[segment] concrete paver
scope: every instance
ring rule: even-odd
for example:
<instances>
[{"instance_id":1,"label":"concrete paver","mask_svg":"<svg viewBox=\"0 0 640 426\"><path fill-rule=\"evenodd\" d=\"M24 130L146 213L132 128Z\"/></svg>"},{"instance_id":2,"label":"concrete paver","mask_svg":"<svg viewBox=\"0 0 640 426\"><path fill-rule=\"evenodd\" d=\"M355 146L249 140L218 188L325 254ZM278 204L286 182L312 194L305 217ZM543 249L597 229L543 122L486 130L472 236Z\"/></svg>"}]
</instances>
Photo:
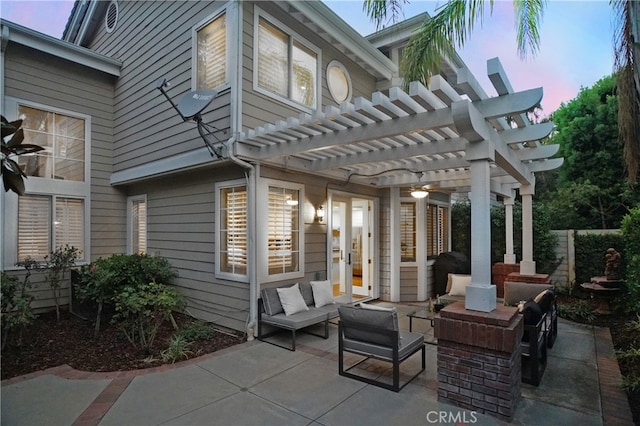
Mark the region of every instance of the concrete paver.
<instances>
[{"instance_id":1,"label":"concrete paver","mask_svg":"<svg viewBox=\"0 0 640 426\"><path fill-rule=\"evenodd\" d=\"M81 373L64 366L29 375L23 380L17 378L2 382L2 424L19 426L96 425L351 425L401 425L452 424L504 425L503 421L437 402L437 346L427 344L427 369L398 394L337 375L337 326L331 325L329 340L300 334L297 352L292 352L263 342L253 341L175 365L149 371L105 373ZM523 384L521 399L511 424L534 425L577 425L632 424L626 396L620 387L620 376L608 331L561 321L556 345L549 352L549 362L539 387ZM418 371L420 362L415 358L402 365L402 371ZM377 365L366 370L367 375L388 375L387 371ZM420 331L431 332L425 321L420 327Z\"/></svg>"}]
</instances>

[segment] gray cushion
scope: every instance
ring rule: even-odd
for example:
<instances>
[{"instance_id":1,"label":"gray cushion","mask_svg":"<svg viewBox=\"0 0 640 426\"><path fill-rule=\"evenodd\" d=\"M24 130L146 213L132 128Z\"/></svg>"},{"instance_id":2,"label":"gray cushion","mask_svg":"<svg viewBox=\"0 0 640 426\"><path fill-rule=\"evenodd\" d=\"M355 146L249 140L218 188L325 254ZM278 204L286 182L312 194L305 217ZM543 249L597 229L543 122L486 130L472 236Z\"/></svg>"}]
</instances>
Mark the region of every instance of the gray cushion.
<instances>
[{"instance_id":1,"label":"gray cushion","mask_svg":"<svg viewBox=\"0 0 640 426\"><path fill-rule=\"evenodd\" d=\"M505 281L504 286L504 303L507 305L515 306L521 301L527 301L532 299L544 290L554 288L550 285L520 282L513 282Z\"/></svg>"},{"instance_id":2,"label":"gray cushion","mask_svg":"<svg viewBox=\"0 0 640 426\"><path fill-rule=\"evenodd\" d=\"M314 299L311 284L306 282L300 282L299 285L300 291L306 304L309 306L314 306Z\"/></svg>"},{"instance_id":3,"label":"gray cushion","mask_svg":"<svg viewBox=\"0 0 640 426\"><path fill-rule=\"evenodd\" d=\"M279 314L284 312L277 290L277 288L265 288L261 290L261 292L264 308L266 314L271 316Z\"/></svg>"},{"instance_id":4,"label":"gray cushion","mask_svg":"<svg viewBox=\"0 0 640 426\"><path fill-rule=\"evenodd\" d=\"M273 316L263 315L262 320L264 323L276 325L283 328L296 330L310 326L326 320L327 318L327 313L316 309L310 309L310 310L298 312L287 317L284 312Z\"/></svg>"},{"instance_id":5,"label":"gray cushion","mask_svg":"<svg viewBox=\"0 0 640 426\"><path fill-rule=\"evenodd\" d=\"M338 305L336 304L330 304L318 308L314 308L311 310L316 310L318 311L327 313L329 318L334 318L338 317Z\"/></svg>"},{"instance_id":6,"label":"gray cushion","mask_svg":"<svg viewBox=\"0 0 640 426\"><path fill-rule=\"evenodd\" d=\"M343 339L344 349L353 352L359 353L364 355L368 355L372 354L379 358L392 361L393 357L393 348L386 346L382 346L358 340L347 339ZM417 333L413 333L400 331L400 335L398 359L401 360L412 354L424 344L424 335Z\"/></svg>"},{"instance_id":7,"label":"gray cushion","mask_svg":"<svg viewBox=\"0 0 640 426\"><path fill-rule=\"evenodd\" d=\"M393 340L391 336L378 333L374 330L370 331L366 330L356 329L349 327L353 323L369 325L378 328L389 330L398 331L398 319L396 310L390 312L374 310L363 309L359 307L347 306L338 306L340 320L343 324L344 335L345 339L357 340L374 344L388 346L392 346Z\"/></svg>"}]
</instances>

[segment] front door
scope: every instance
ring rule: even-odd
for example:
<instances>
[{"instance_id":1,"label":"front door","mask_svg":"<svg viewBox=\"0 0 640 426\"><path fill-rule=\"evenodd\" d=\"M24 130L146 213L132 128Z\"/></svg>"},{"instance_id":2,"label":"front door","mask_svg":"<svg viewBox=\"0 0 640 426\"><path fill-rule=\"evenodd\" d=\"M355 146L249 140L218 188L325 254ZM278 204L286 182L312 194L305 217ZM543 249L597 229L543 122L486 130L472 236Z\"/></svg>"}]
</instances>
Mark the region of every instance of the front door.
<instances>
[{"instance_id":1,"label":"front door","mask_svg":"<svg viewBox=\"0 0 640 426\"><path fill-rule=\"evenodd\" d=\"M373 297L374 272L373 239L373 201L356 197L341 195L334 195L331 199L330 235L331 259L331 276L334 287L334 294L339 300L348 302Z\"/></svg>"}]
</instances>

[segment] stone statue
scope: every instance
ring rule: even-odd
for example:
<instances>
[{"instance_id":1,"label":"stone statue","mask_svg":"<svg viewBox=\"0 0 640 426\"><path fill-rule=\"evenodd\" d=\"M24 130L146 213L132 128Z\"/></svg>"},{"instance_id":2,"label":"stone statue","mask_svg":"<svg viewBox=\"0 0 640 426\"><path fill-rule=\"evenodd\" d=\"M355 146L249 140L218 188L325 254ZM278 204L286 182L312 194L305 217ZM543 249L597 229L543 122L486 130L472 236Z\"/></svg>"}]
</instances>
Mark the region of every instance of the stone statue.
<instances>
[{"instance_id":1,"label":"stone statue","mask_svg":"<svg viewBox=\"0 0 640 426\"><path fill-rule=\"evenodd\" d=\"M622 280L621 267L621 255L614 248L610 248L606 250L605 259L606 259L605 274L607 280Z\"/></svg>"}]
</instances>

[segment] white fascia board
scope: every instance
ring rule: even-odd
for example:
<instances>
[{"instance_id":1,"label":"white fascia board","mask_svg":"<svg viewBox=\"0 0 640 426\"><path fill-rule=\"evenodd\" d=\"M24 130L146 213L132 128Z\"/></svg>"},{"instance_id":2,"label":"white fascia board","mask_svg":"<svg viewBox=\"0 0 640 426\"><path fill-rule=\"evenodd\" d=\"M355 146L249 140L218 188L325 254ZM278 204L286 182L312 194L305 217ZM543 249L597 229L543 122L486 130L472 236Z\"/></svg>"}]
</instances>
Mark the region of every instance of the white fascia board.
<instances>
[{"instance_id":1,"label":"white fascia board","mask_svg":"<svg viewBox=\"0 0 640 426\"><path fill-rule=\"evenodd\" d=\"M323 2L317 1L293 1L292 4L296 9L303 13L310 19L326 30L332 27L331 36L336 39L338 43L343 45L368 64L384 78L390 79L399 72L396 65L373 45L344 21L327 6Z\"/></svg>"},{"instance_id":2,"label":"white fascia board","mask_svg":"<svg viewBox=\"0 0 640 426\"><path fill-rule=\"evenodd\" d=\"M148 163L115 172L111 175L110 184L115 186L134 183L174 173L198 168L208 166L214 163L220 163L227 162L227 160L219 160L213 159L206 148L203 147L198 149Z\"/></svg>"},{"instance_id":3,"label":"white fascia board","mask_svg":"<svg viewBox=\"0 0 640 426\"><path fill-rule=\"evenodd\" d=\"M120 76L122 62L105 56L85 48L55 38L19 25L2 19L1 23L4 32L5 27L9 29L9 42L20 44L51 55L97 70L116 77Z\"/></svg>"},{"instance_id":4,"label":"white fascia board","mask_svg":"<svg viewBox=\"0 0 640 426\"><path fill-rule=\"evenodd\" d=\"M369 42L377 48L394 44L404 40L408 40L413 35L414 31L421 27L430 16L427 12L425 12L410 18L371 34L365 37Z\"/></svg>"}]
</instances>

